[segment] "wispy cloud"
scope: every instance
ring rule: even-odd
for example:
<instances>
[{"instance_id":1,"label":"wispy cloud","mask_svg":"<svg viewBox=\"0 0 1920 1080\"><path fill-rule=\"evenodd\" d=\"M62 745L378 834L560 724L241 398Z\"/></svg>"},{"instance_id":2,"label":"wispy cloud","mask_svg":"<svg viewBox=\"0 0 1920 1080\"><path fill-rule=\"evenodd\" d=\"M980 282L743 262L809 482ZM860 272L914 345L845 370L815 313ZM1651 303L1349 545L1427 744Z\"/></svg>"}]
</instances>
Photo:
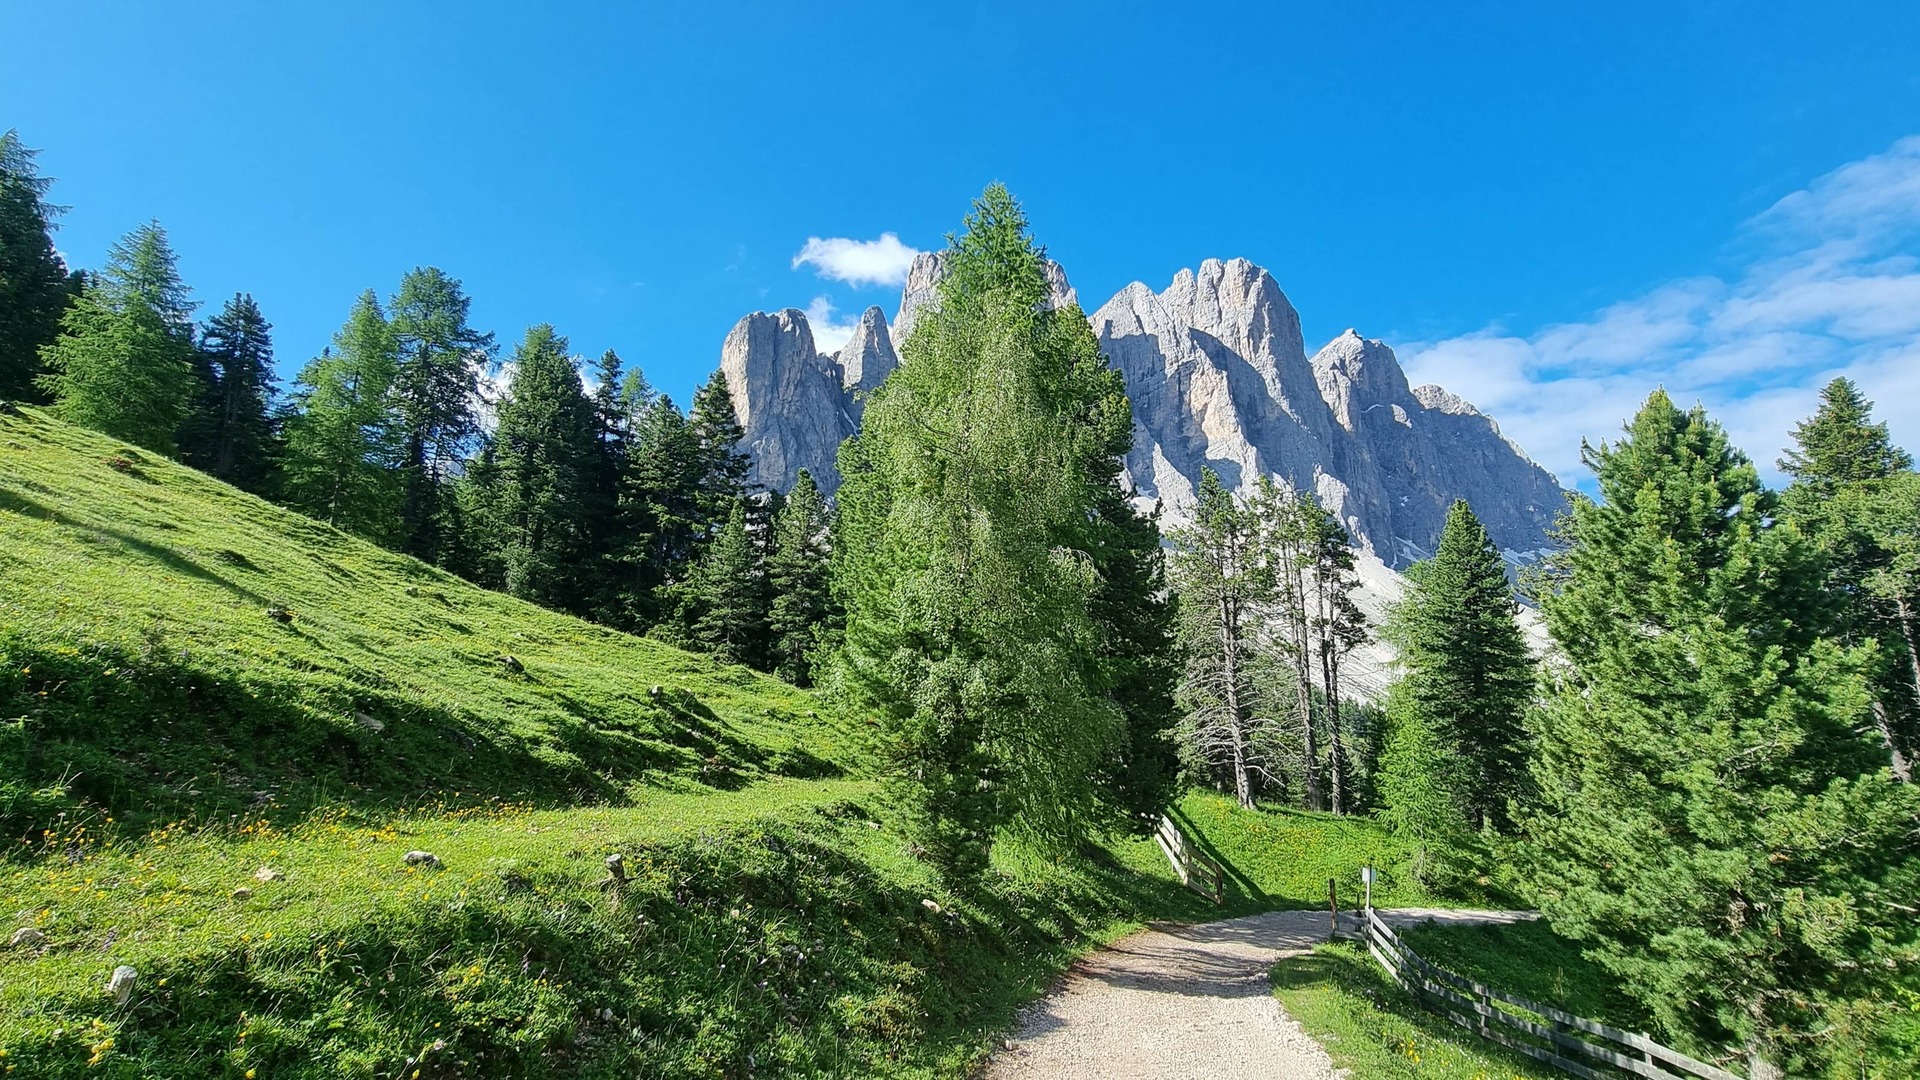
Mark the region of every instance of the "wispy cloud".
<instances>
[{"instance_id":1,"label":"wispy cloud","mask_svg":"<svg viewBox=\"0 0 1920 1080\"><path fill-rule=\"evenodd\" d=\"M1400 350L1411 380L1441 384L1498 418L1504 432L1569 484L1587 479L1577 457L1580 440L1612 439L1650 389L1661 384L1684 406L1698 399L1727 426L1735 441L1770 473L1795 421L1813 411L1819 387L1838 374L1855 379L1907 446L1920 444L1920 135L1816 179L1745 223L1734 240L1746 264L1734 275L1681 279L1602 309L1587 319L1520 336L1492 327L1460 337L1405 346Z\"/></svg>"},{"instance_id":2,"label":"wispy cloud","mask_svg":"<svg viewBox=\"0 0 1920 1080\"><path fill-rule=\"evenodd\" d=\"M809 237L801 250L793 258L791 266L796 269L804 265L812 265L821 277L856 285L875 285L898 286L904 284L909 268L919 251L901 242L896 233L886 232L877 239L864 241L845 238Z\"/></svg>"},{"instance_id":3,"label":"wispy cloud","mask_svg":"<svg viewBox=\"0 0 1920 1080\"><path fill-rule=\"evenodd\" d=\"M839 318L834 306L826 296L815 296L804 311L818 351L836 354L851 338L858 325L858 318Z\"/></svg>"}]
</instances>

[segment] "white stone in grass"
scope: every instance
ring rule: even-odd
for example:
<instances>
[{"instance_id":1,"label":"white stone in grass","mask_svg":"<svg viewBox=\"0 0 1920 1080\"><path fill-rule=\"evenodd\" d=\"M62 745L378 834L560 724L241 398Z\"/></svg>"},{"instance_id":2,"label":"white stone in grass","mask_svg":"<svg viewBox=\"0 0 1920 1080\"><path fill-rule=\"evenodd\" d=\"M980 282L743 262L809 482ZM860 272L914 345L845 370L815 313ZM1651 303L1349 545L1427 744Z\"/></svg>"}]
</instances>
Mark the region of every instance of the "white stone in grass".
<instances>
[{"instance_id":1,"label":"white stone in grass","mask_svg":"<svg viewBox=\"0 0 1920 1080\"><path fill-rule=\"evenodd\" d=\"M423 866L431 868L438 868L442 866L441 860L437 856L430 852L419 850L414 850L406 853L403 857L404 862L410 866Z\"/></svg>"},{"instance_id":2,"label":"white stone in grass","mask_svg":"<svg viewBox=\"0 0 1920 1080\"><path fill-rule=\"evenodd\" d=\"M33 927L21 927L14 932L8 942L9 948L37 948L45 944L48 936L43 932Z\"/></svg>"},{"instance_id":3,"label":"white stone in grass","mask_svg":"<svg viewBox=\"0 0 1920 1080\"><path fill-rule=\"evenodd\" d=\"M124 1006L129 1001L134 989L138 976L137 969L128 965L120 965L114 969L106 988L109 993L113 995L118 1005Z\"/></svg>"},{"instance_id":4,"label":"white stone in grass","mask_svg":"<svg viewBox=\"0 0 1920 1080\"><path fill-rule=\"evenodd\" d=\"M253 890L248 887L242 886L236 888L231 895L234 900L245 900L251 898L253 894Z\"/></svg>"},{"instance_id":5,"label":"white stone in grass","mask_svg":"<svg viewBox=\"0 0 1920 1080\"><path fill-rule=\"evenodd\" d=\"M282 871L269 867L264 866L255 871L253 878L258 882L267 883L279 880L285 876Z\"/></svg>"}]
</instances>

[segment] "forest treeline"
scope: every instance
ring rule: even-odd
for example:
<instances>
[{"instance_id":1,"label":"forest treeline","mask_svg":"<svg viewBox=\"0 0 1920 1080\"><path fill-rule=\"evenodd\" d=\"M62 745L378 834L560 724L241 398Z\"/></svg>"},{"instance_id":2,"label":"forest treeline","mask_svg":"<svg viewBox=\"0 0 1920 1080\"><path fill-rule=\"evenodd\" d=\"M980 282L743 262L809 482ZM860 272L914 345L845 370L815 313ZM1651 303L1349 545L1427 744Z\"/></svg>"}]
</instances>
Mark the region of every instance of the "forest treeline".
<instances>
[{"instance_id":1,"label":"forest treeline","mask_svg":"<svg viewBox=\"0 0 1920 1080\"><path fill-rule=\"evenodd\" d=\"M1891 1075L1920 1051L1920 803L1911 779L1920 731L1920 476L1852 382L1833 380L1780 463L1791 483L1776 492L1707 412L1654 391L1616 439L1583 448L1598 496L1572 495L1552 555L1516 581L1469 505L1454 504L1432 557L1409 569L1407 594L1377 626L1359 608L1354 539L1315 497L1263 480L1237 493L1206 472L1181 526L1163 531L1120 480L1133 425L1124 386L1077 308L1050 306L1041 249L1011 194L991 185L949 241L938 297L901 344L902 365L866 400L862 428L839 452L843 485L830 503L806 476L785 496L747 490L734 407L718 375L682 411L608 350L584 374L564 335L537 325L501 360L493 335L472 328L460 282L432 267L355 301L334 341L278 391L267 319L244 294L201 324L158 224L136 227L97 272L70 273L53 250L45 180L14 135L0 143L0 389L477 581L547 606L818 684L864 722L920 854L958 887L992 872L995 846L1010 843L1062 856L1114 826L1146 827L1182 786L1216 786L1242 804L1382 815L1419 853L1406 872L1440 889L1463 883L1513 890L1621 979L1673 1036L1706 1055L1743 1055L1751 1075ZM1349 700L1351 656L1378 636L1399 658L1383 703ZM1516 594L1537 609L1545 639L1525 633Z\"/></svg>"}]
</instances>

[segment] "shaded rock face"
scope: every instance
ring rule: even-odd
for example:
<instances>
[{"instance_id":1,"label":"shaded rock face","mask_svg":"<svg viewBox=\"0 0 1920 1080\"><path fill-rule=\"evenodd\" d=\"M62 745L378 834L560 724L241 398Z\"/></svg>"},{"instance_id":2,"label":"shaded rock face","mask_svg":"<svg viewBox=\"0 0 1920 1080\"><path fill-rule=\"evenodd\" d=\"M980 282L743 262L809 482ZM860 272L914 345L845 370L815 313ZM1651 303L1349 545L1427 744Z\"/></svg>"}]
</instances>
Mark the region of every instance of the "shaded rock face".
<instances>
[{"instance_id":1,"label":"shaded rock face","mask_svg":"<svg viewBox=\"0 0 1920 1080\"><path fill-rule=\"evenodd\" d=\"M1492 420L1439 387L1411 388L1390 347L1348 331L1308 358L1297 313L1269 273L1244 259L1182 269L1160 293L1138 282L1125 287L1089 318L1104 351L1124 378L1135 415L1135 440L1125 470L1143 500L1159 499L1170 522L1185 518L1204 468L1212 467L1229 487L1247 491L1260 474L1315 494L1382 563L1397 568L1432 553L1452 500L1465 497L1501 547L1520 560L1548 546L1547 532L1565 497L1554 478L1503 437ZM727 336L721 360L753 461L752 483L784 491L806 467L827 492L839 486L834 451L857 427L866 396L900 363L896 347L936 295L945 268L940 253L922 253L911 266L892 327L877 307L865 311L849 343L835 356L820 355L801 311L748 315ZM1078 305L1077 297L1059 264L1047 262L1051 306Z\"/></svg>"}]
</instances>

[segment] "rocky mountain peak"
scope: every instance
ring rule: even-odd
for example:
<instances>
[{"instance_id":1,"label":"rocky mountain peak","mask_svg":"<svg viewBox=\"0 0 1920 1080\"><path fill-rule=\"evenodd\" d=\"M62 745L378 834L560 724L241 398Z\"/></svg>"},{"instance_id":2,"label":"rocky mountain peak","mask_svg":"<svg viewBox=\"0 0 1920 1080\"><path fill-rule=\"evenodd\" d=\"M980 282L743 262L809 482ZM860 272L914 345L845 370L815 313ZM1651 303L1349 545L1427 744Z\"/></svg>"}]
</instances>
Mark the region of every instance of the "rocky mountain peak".
<instances>
[{"instance_id":1,"label":"rocky mountain peak","mask_svg":"<svg viewBox=\"0 0 1920 1080\"><path fill-rule=\"evenodd\" d=\"M833 464L837 447L855 429L838 363L818 351L804 312L790 308L776 313L754 312L738 321L723 342L720 366L744 432L743 448L751 457L751 482L778 491L790 487L804 467L831 491L839 479Z\"/></svg>"},{"instance_id":2,"label":"rocky mountain peak","mask_svg":"<svg viewBox=\"0 0 1920 1080\"><path fill-rule=\"evenodd\" d=\"M852 336L836 356L843 388L850 396L849 409L856 423L863 411L866 397L899 365L887 322L881 309L870 305L856 325Z\"/></svg>"},{"instance_id":3,"label":"rocky mountain peak","mask_svg":"<svg viewBox=\"0 0 1920 1080\"><path fill-rule=\"evenodd\" d=\"M1401 409L1401 423L1409 406L1419 405L1410 392L1404 373L1391 349L1382 341L1362 338L1354 329L1349 329L1321 349L1310 361L1321 395L1327 402L1335 420L1346 431L1353 432L1358 417L1376 408Z\"/></svg>"}]
</instances>

